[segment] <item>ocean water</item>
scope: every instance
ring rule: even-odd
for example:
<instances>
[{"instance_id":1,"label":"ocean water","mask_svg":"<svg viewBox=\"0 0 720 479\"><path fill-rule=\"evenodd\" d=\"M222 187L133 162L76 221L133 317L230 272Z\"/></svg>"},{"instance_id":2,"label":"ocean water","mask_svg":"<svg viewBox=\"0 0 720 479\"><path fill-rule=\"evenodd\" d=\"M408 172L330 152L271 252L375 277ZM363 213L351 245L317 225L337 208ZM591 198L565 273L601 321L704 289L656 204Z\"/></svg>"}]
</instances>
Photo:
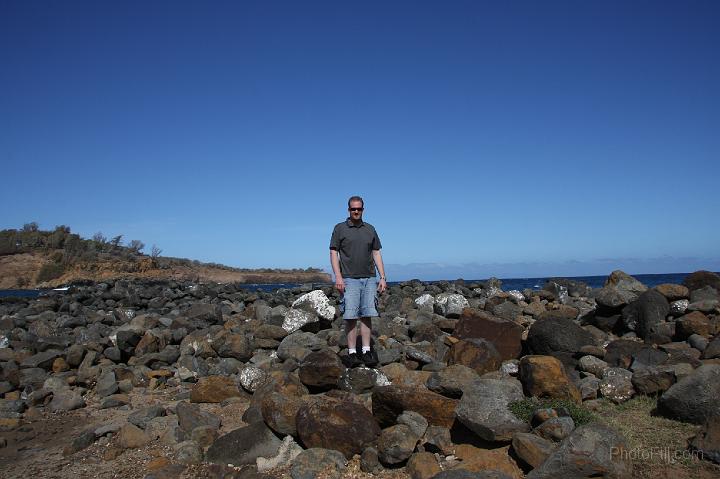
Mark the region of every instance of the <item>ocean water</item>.
<instances>
[{"instance_id":1,"label":"ocean water","mask_svg":"<svg viewBox=\"0 0 720 479\"><path fill-rule=\"evenodd\" d=\"M681 284L685 278L690 273L666 273L664 274L642 274L631 275L649 288L666 283ZM550 277L539 277L537 278L513 278L501 279L502 283L502 287L503 291L518 290L522 291L527 288L534 289L538 289L542 288ZM302 285L298 283L276 283L274 284L250 284L244 285L245 289L252 291L260 290L270 292L280 289L294 288ZM37 297L42 293L49 290L0 290L0 297ZM599 288L603 286L608 276L604 275L601 276L591 276L569 277L565 278L583 282L593 288ZM476 280L465 280L465 284L475 282L484 281L484 279ZM400 282L390 282L389 285L398 284Z\"/></svg>"}]
</instances>

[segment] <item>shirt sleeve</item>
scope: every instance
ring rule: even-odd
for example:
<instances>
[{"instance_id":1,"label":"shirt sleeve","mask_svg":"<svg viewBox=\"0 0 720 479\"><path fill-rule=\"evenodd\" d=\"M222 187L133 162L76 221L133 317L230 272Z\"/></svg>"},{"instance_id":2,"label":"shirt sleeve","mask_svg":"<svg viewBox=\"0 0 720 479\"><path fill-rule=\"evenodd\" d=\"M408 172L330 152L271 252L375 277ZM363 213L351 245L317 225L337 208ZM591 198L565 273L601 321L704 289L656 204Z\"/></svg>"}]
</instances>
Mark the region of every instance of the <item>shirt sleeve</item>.
<instances>
[{"instance_id":1,"label":"shirt sleeve","mask_svg":"<svg viewBox=\"0 0 720 479\"><path fill-rule=\"evenodd\" d=\"M380 240L378 235L375 229L373 227L373 233L372 250L381 250L382 248Z\"/></svg>"},{"instance_id":2,"label":"shirt sleeve","mask_svg":"<svg viewBox=\"0 0 720 479\"><path fill-rule=\"evenodd\" d=\"M329 246L331 250L339 250L340 244L340 240L338 228L337 226L334 227L330 242L330 246Z\"/></svg>"}]
</instances>

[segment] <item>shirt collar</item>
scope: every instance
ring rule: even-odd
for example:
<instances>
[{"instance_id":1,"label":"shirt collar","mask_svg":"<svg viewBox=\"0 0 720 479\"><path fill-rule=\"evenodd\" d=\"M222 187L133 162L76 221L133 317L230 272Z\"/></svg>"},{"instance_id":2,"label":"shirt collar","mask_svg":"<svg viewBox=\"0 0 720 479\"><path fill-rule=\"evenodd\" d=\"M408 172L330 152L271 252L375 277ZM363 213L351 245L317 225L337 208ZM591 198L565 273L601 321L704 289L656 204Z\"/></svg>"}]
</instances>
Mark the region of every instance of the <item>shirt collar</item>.
<instances>
[{"instance_id":1,"label":"shirt collar","mask_svg":"<svg viewBox=\"0 0 720 479\"><path fill-rule=\"evenodd\" d=\"M346 223L348 227L362 227L364 224L365 223L361 220L359 224L356 225L351 219L349 216L346 220Z\"/></svg>"}]
</instances>

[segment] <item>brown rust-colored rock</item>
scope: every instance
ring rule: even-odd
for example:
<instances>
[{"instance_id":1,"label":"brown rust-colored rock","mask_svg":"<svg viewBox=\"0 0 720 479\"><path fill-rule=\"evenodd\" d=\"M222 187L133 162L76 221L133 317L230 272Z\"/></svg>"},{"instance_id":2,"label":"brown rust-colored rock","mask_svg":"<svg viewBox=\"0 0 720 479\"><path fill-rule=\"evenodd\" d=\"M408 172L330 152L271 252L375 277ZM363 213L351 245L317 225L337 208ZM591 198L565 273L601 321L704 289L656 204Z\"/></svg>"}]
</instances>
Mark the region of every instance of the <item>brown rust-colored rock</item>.
<instances>
[{"instance_id":1,"label":"brown rust-colored rock","mask_svg":"<svg viewBox=\"0 0 720 479\"><path fill-rule=\"evenodd\" d=\"M491 470L500 471L506 474L513 479L523 479L524 475L522 471L514 460L510 457L509 452L510 446L507 446L491 450L478 448L468 444L462 444L457 446L456 451L456 455L462 462L455 468L467 470L473 472L480 472L486 470Z\"/></svg>"},{"instance_id":2,"label":"brown rust-colored rock","mask_svg":"<svg viewBox=\"0 0 720 479\"><path fill-rule=\"evenodd\" d=\"M124 449L131 449L143 447L149 443L151 439L144 431L132 424L127 423L119 430L117 444Z\"/></svg>"},{"instance_id":3,"label":"brown rust-colored rock","mask_svg":"<svg viewBox=\"0 0 720 479\"><path fill-rule=\"evenodd\" d=\"M373 415L383 427L395 424L397 416L406 410L418 412L427 420L430 425L451 428L455 420L455 411L458 401L433 392L424 387L413 387L397 385L375 387L373 392L372 401Z\"/></svg>"},{"instance_id":4,"label":"brown rust-colored rock","mask_svg":"<svg viewBox=\"0 0 720 479\"><path fill-rule=\"evenodd\" d=\"M461 340L454 344L449 350L446 355L446 360L448 365L460 364L475 370L478 374L482 374L498 370L502 363L502 358L495 348L492 343L485 339L479 338L470 338L466 340Z\"/></svg>"},{"instance_id":5,"label":"brown rust-colored rock","mask_svg":"<svg viewBox=\"0 0 720 479\"><path fill-rule=\"evenodd\" d=\"M706 315L699 311L693 311L677 319L675 323L676 327L676 336L681 339L686 339L693 334L698 334L707 338L712 332L712 326L710 321Z\"/></svg>"},{"instance_id":6,"label":"brown rust-colored rock","mask_svg":"<svg viewBox=\"0 0 720 479\"><path fill-rule=\"evenodd\" d=\"M515 322L494 316L484 311L481 311L470 308L465 308L458 322L454 331L454 335L461 339L480 338L490 341L500 355L502 360L513 359L519 357L522 349L522 340L523 328Z\"/></svg>"},{"instance_id":7,"label":"brown rust-colored rock","mask_svg":"<svg viewBox=\"0 0 720 479\"><path fill-rule=\"evenodd\" d=\"M668 301L675 301L681 299L689 298L689 291L687 287L682 285L666 283L655 286L654 289L664 296L665 296Z\"/></svg>"},{"instance_id":8,"label":"brown rust-colored rock","mask_svg":"<svg viewBox=\"0 0 720 479\"><path fill-rule=\"evenodd\" d=\"M522 358L519 365L520 371L519 376L526 394L530 396L555 398L562 399L569 399L579 403L581 402L581 396L578 388L569 379L561 362L557 358L550 356L530 355Z\"/></svg>"},{"instance_id":9,"label":"brown rust-colored rock","mask_svg":"<svg viewBox=\"0 0 720 479\"><path fill-rule=\"evenodd\" d=\"M298 411L296 418L298 435L305 448L321 448L338 450L349 459L355 454L360 454L366 447L374 444L381 432L380 428L370 411L354 402L341 400L334 398L319 396L315 400L304 403Z\"/></svg>"},{"instance_id":10,"label":"brown rust-colored rock","mask_svg":"<svg viewBox=\"0 0 720 479\"><path fill-rule=\"evenodd\" d=\"M345 370L345 368L337 354L331 350L327 349L323 349L309 354L304 358L298 372L301 382L307 386L325 389L333 388L337 387L338 382Z\"/></svg>"},{"instance_id":11,"label":"brown rust-colored rock","mask_svg":"<svg viewBox=\"0 0 720 479\"><path fill-rule=\"evenodd\" d=\"M146 354L154 353L159 351L159 343L158 338L148 331L145 334L138 343L135 348L134 355L139 356Z\"/></svg>"},{"instance_id":12,"label":"brown rust-colored rock","mask_svg":"<svg viewBox=\"0 0 720 479\"><path fill-rule=\"evenodd\" d=\"M222 376L207 376L209 377L200 378L191 391L190 400L195 403L219 403L231 397L241 397L245 394L240 391L233 378Z\"/></svg>"},{"instance_id":13,"label":"brown rust-colored rock","mask_svg":"<svg viewBox=\"0 0 720 479\"><path fill-rule=\"evenodd\" d=\"M412 479L429 479L442 471L434 454L427 452L419 452L412 455L407 462L406 470Z\"/></svg>"},{"instance_id":14,"label":"brown rust-colored rock","mask_svg":"<svg viewBox=\"0 0 720 479\"><path fill-rule=\"evenodd\" d=\"M296 416L299 409L304 403L303 399L295 396L286 396L276 392L272 392L264 397L261 403L261 410L264 421L272 430L280 434L297 436Z\"/></svg>"},{"instance_id":15,"label":"brown rust-colored rock","mask_svg":"<svg viewBox=\"0 0 720 479\"><path fill-rule=\"evenodd\" d=\"M535 468L542 464L550 455L554 450L556 446L552 441L543 438L533 433L524 433L520 432L513 435L512 443L512 447L517 457L533 468Z\"/></svg>"}]
</instances>

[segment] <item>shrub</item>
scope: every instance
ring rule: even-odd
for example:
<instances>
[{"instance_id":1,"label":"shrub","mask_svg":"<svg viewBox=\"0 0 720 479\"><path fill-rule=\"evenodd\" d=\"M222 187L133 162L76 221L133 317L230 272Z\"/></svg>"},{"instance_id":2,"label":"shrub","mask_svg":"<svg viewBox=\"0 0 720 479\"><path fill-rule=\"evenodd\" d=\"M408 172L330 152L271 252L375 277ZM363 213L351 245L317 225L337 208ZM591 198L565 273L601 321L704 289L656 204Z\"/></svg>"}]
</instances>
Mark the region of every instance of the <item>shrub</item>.
<instances>
[{"instance_id":1,"label":"shrub","mask_svg":"<svg viewBox=\"0 0 720 479\"><path fill-rule=\"evenodd\" d=\"M590 422L594 422L596 418L593 413L583 406L577 404L570 400L562 399L540 399L532 397L510 403L508 407L511 412L520 419L527 422L531 421L533 414L537 409L550 408L563 408L567 410L575 423L577 425L585 424Z\"/></svg>"},{"instance_id":2,"label":"shrub","mask_svg":"<svg viewBox=\"0 0 720 479\"><path fill-rule=\"evenodd\" d=\"M64 272L64 268L62 264L54 263L47 263L41 267L36 279L36 283L39 283L52 280L57 278L61 276Z\"/></svg>"}]
</instances>

